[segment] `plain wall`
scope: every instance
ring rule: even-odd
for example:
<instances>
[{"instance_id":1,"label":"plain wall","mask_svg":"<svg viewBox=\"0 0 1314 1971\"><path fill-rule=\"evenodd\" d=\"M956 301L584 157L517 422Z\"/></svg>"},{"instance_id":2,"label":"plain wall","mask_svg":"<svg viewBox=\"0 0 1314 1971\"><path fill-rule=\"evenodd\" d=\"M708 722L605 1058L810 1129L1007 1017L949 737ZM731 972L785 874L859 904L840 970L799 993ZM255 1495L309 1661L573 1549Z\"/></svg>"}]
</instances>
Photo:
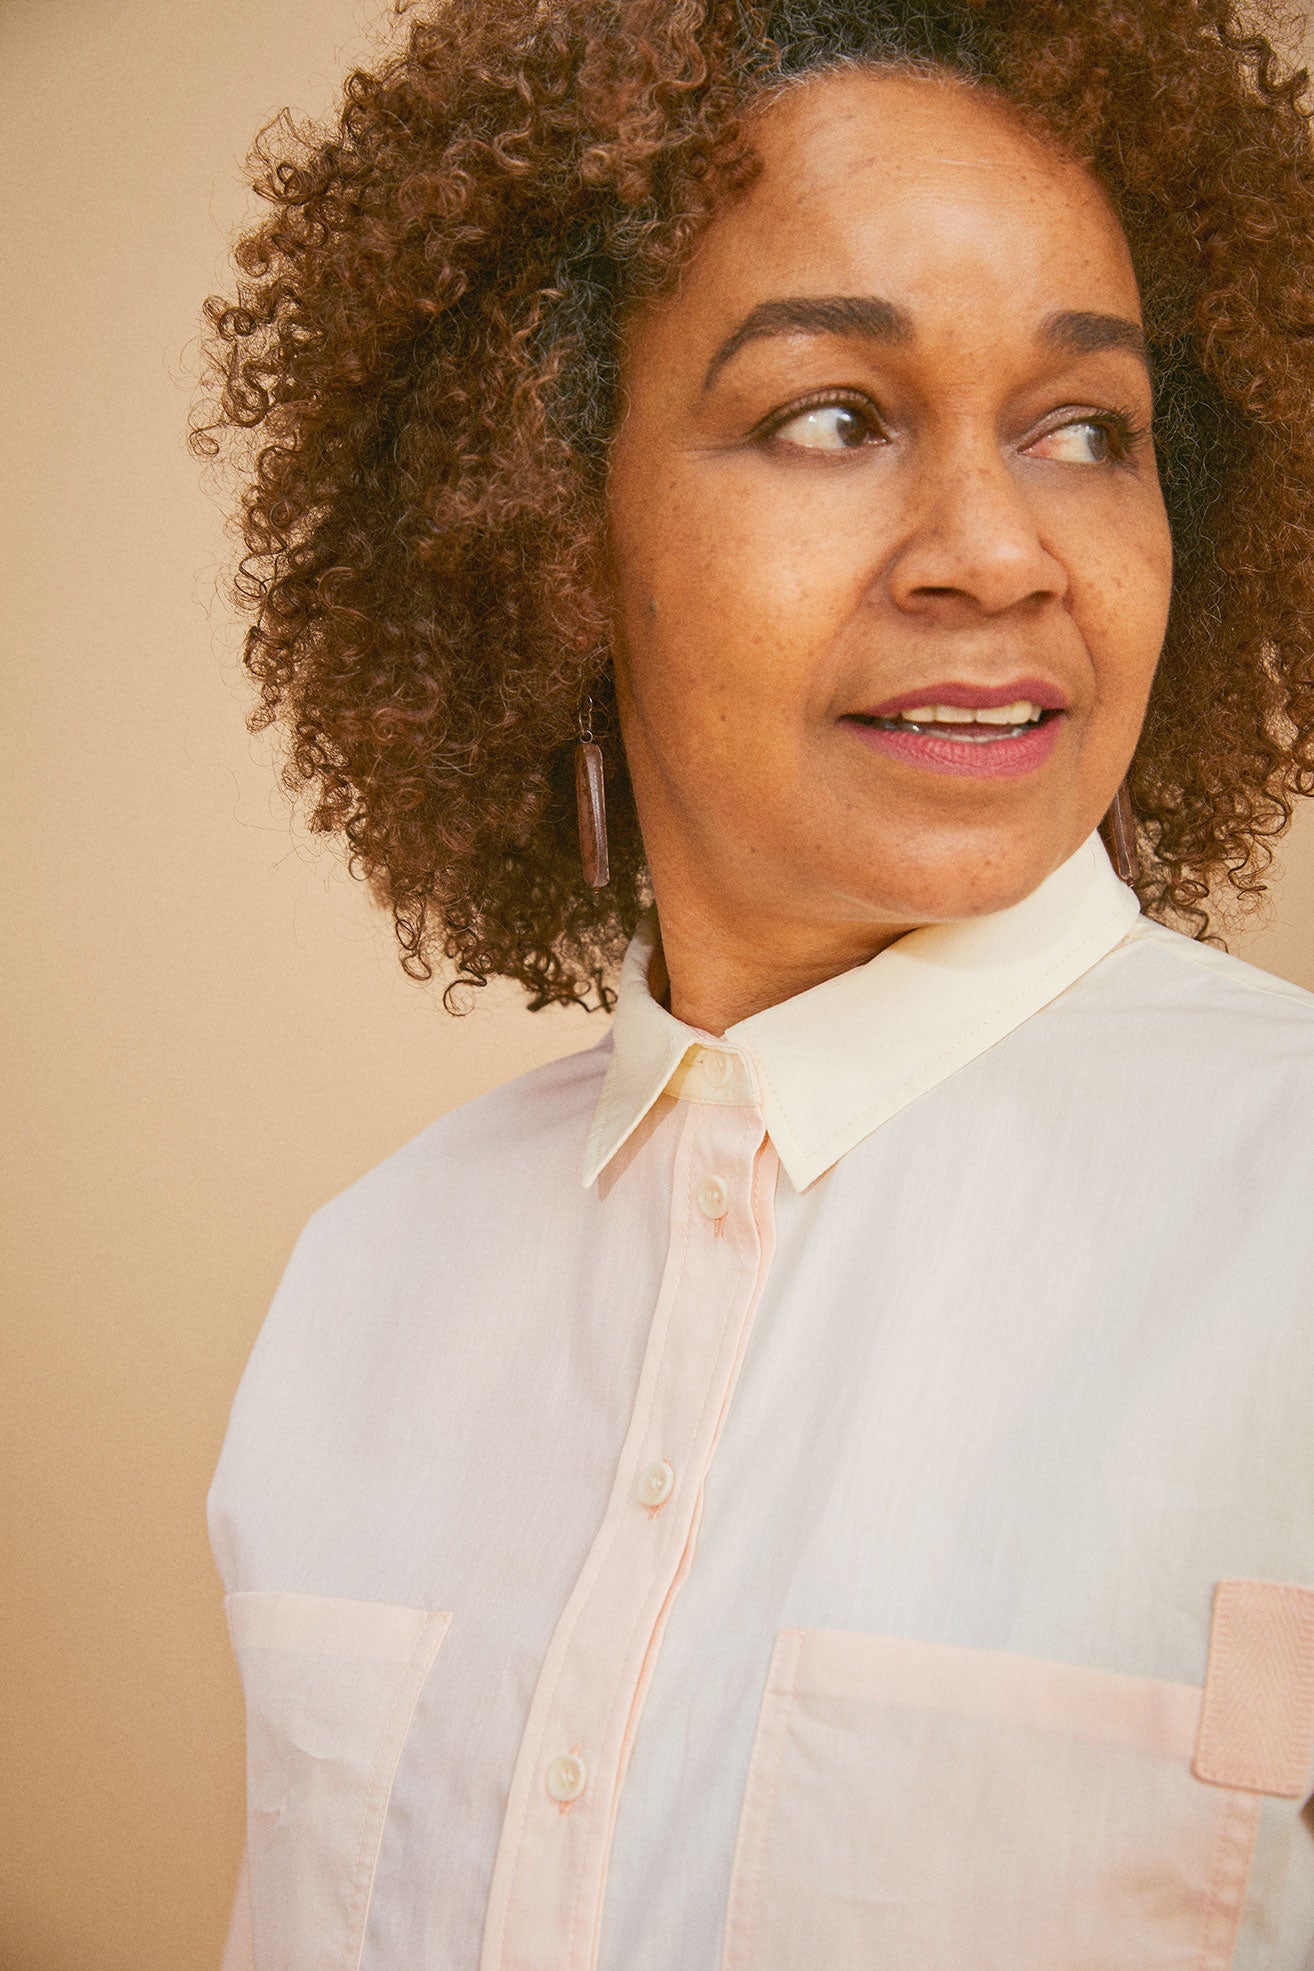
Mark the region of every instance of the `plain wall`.
<instances>
[{"instance_id":1,"label":"plain wall","mask_svg":"<svg viewBox=\"0 0 1314 1971\"><path fill-rule=\"evenodd\" d=\"M322 843L311 846L290 822L268 741L247 736L237 626L216 589L232 552L214 490L184 448L202 296L229 289L225 242L254 206L240 164L256 128L283 105L318 113L391 17L365 0L0 0L0 118L4 205L4 646L5 1148L0 1454L4 1472L0 1829L0 1971L200 1971L217 1964L242 1837L241 1705L204 1525L204 1501L235 1384L296 1233L314 1208L450 1106L551 1056L593 1043L603 1022L578 1013L528 1015L512 993L492 990L463 1022L398 970L389 926ZM1233 945L1257 962L1314 987L1314 825L1306 814L1287 843L1273 923Z\"/></svg>"}]
</instances>

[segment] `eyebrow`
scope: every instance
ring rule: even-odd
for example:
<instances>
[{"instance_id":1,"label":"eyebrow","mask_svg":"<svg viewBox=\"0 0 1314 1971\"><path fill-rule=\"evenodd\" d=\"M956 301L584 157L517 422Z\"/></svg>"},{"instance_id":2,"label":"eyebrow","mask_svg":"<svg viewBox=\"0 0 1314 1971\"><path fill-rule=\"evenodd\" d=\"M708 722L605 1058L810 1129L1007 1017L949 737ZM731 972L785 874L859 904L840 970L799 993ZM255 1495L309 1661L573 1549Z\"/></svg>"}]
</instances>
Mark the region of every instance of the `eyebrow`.
<instances>
[{"instance_id":1,"label":"eyebrow","mask_svg":"<svg viewBox=\"0 0 1314 1971\"><path fill-rule=\"evenodd\" d=\"M907 343L914 338L913 319L895 304L877 296L832 296L824 297L791 297L758 304L717 348L707 368L702 387L706 393L724 366L749 342L780 336L806 334L854 337L885 344ZM1087 355L1120 349L1149 364L1142 328L1128 318L1096 311L1064 310L1050 314L1040 325L1038 340L1054 352Z\"/></svg>"},{"instance_id":2,"label":"eyebrow","mask_svg":"<svg viewBox=\"0 0 1314 1971\"><path fill-rule=\"evenodd\" d=\"M749 342L772 337L799 334L847 336L888 343L909 341L914 333L911 318L896 305L878 297L834 296L826 297L794 297L762 303L755 307L721 344L710 361L703 383L704 392L709 389L722 367Z\"/></svg>"},{"instance_id":3,"label":"eyebrow","mask_svg":"<svg viewBox=\"0 0 1314 1971\"><path fill-rule=\"evenodd\" d=\"M1110 350L1130 353L1148 366L1148 353L1144 333L1140 326L1128 318L1094 311L1059 311L1045 318L1040 327L1040 341L1060 353L1095 354Z\"/></svg>"}]
</instances>

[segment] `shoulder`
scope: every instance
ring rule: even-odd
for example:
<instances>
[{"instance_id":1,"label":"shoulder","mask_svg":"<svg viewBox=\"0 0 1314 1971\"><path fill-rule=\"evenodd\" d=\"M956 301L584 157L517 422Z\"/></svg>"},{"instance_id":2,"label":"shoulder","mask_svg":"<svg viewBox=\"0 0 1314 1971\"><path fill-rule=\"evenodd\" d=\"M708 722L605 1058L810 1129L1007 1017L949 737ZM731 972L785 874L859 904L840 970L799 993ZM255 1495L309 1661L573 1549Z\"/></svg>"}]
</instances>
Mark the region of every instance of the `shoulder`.
<instances>
[{"instance_id":1,"label":"shoulder","mask_svg":"<svg viewBox=\"0 0 1314 1971\"><path fill-rule=\"evenodd\" d=\"M1142 915L1130 933L1125 946L1172 976L1194 1001L1213 1006L1221 1014L1229 1011L1266 1017L1314 1035L1314 993L1214 946L1204 944Z\"/></svg>"},{"instance_id":2,"label":"shoulder","mask_svg":"<svg viewBox=\"0 0 1314 1971\"><path fill-rule=\"evenodd\" d=\"M611 1049L610 1034L596 1046L540 1067L446 1113L319 1207L304 1224L287 1260L240 1379L209 1497L211 1536L226 1580L237 1579L237 1548L279 1527L272 1499L300 1499L305 1488L334 1483L331 1473L376 1451L370 1433L385 1434L417 1389L441 1389L454 1348L477 1360L507 1309L514 1311L538 1291L537 1269L550 1262L558 1227L579 1207L584 1143Z\"/></svg>"},{"instance_id":3,"label":"shoulder","mask_svg":"<svg viewBox=\"0 0 1314 1971\"><path fill-rule=\"evenodd\" d=\"M1110 956L1109 981L1150 1019L1156 1014L1192 1031L1195 1040L1246 1050L1274 1045L1314 1055L1314 993L1214 946L1209 946L1142 916L1122 944Z\"/></svg>"},{"instance_id":4,"label":"shoulder","mask_svg":"<svg viewBox=\"0 0 1314 1971\"><path fill-rule=\"evenodd\" d=\"M504 1197L524 1172L567 1174L578 1184L586 1137L613 1046L609 1032L592 1047L548 1062L443 1114L317 1209L302 1232L301 1243L332 1244L338 1238L354 1239L364 1228L383 1226L416 1205L432 1211L456 1194L485 1189L495 1179Z\"/></svg>"},{"instance_id":5,"label":"shoulder","mask_svg":"<svg viewBox=\"0 0 1314 1971\"><path fill-rule=\"evenodd\" d=\"M975 1103L994 1129L1014 1128L1026 1149L1026 1167L1046 1170L1046 1196L1066 1196L1075 1223L1096 1197L1101 1238L1116 1225L1116 1248L1139 1270L1167 1263L1181 1279L1201 1254L1234 1284L1243 1260L1254 1288L1308 1306L1307 1282L1314 1251L1309 1195L1314 1158L1314 995L1241 959L1141 918L1115 947L1011 1036L1013 1051L1001 1048Z\"/></svg>"},{"instance_id":6,"label":"shoulder","mask_svg":"<svg viewBox=\"0 0 1314 1971\"><path fill-rule=\"evenodd\" d=\"M591 1048L555 1059L446 1112L320 1208L337 1216L364 1209L416 1181L425 1183L435 1174L452 1176L470 1167L564 1147L577 1134L581 1151L611 1052L610 1032Z\"/></svg>"},{"instance_id":7,"label":"shoulder","mask_svg":"<svg viewBox=\"0 0 1314 1971\"><path fill-rule=\"evenodd\" d=\"M307 1388L327 1377L364 1373L373 1351L388 1351L398 1333L432 1329L439 1302L446 1309L464 1296L475 1304L502 1290L534 1251L550 1246L552 1230L579 1204L584 1144L611 1049L609 1033L597 1046L546 1064L444 1114L323 1204L306 1220L288 1256L245 1369L234 1410L235 1421L261 1410L262 1390Z\"/></svg>"},{"instance_id":8,"label":"shoulder","mask_svg":"<svg viewBox=\"0 0 1314 1971\"><path fill-rule=\"evenodd\" d=\"M1226 952L1141 917L1125 939L1053 1005L1066 1033L1080 1032L1090 1046L1082 1049L1101 1073L1116 1076L1122 1086L1133 1075L1148 1094L1153 1086L1196 1103L1201 1097L1241 1122L1244 1111L1285 1112L1306 1141L1314 1108L1314 994Z\"/></svg>"}]
</instances>

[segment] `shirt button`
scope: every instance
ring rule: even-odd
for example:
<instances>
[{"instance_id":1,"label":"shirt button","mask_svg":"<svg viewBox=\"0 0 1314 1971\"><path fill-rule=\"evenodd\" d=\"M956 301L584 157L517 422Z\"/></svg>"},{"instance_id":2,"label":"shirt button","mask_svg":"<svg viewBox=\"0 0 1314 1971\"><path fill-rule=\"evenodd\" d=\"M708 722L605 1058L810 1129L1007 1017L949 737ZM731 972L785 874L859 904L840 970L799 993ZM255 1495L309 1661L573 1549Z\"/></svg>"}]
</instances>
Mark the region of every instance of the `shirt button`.
<instances>
[{"instance_id":1,"label":"shirt button","mask_svg":"<svg viewBox=\"0 0 1314 1971\"><path fill-rule=\"evenodd\" d=\"M578 1755L572 1753L557 1756L548 1767L546 1777L547 1792L555 1800L565 1803L575 1801L584 1791L587 1779L587 1770L584 1762Z\"/></svg>"},{"instance_id":2,"label":"shirt button","mask_svg":"<svg viewBox=\"0 0 1314 1971\"><path fill-rule=\"evenodd\" d=\"M702 1071L709 1085L715 1088L723 1088L729 1081L733 1071L732 1057L726 1052L718 1050L705 1050L701 1058Z\"/></svg>"},{"instance_id":3,"label":"shirt button","mask_svg":"<svg viewBox=\"0 0 1314 1971\"><path fill-rule=\"evenodd\" d=\"M636 1487L639 1502L648 1508L662 1505L670 1495L674 1484L674 1469L668 1461L660 1460L649 1465L639 1476Z\"/></svg>"},{"instance_id":4,"label":"shirt button","mask_svg":"<svg viewBox=\"0 0 1314 1971\"><path fill-rule=\"evenodd\" d=\"M707 1218L715 1220L725 1215L728 1207L728 1194L726 1185L720 1176L710 1175L702 1179L697 1188L696 1196L698 1207Z\"/></svg>"}]
</instances>

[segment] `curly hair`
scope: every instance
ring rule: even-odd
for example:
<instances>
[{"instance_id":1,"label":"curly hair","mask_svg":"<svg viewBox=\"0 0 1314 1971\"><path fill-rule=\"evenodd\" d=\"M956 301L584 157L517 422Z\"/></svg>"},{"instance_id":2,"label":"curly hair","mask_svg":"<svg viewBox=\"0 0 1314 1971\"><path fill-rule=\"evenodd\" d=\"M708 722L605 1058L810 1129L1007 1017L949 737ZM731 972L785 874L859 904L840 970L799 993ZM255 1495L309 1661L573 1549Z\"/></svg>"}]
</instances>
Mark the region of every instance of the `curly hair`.
<instances>
[{"instance_id":1,"label":"curly hair","mask_svg":"<svg viewBox=\"0 0 1314 1971\"><path fill-rule=\"evenodd\" d=\"M193 412L190 445L202 458L235 449L243 480L234 598L250 617L243 660L260 690L249 728L285 728L284 786L311 794L311 828L345 836L351 868L392 913L404 970L427 980L437 957L454 967L452 986L515 978L535 1009L556 1001L609 1006L616 962L651 891L616 721L599 565L608 450L618 411L618 331L629 307L669 285L713 214L756 170L745 117L770 89L853 60L944 70L1002 91L1021 116L1097 174L1120 216L1141 288L1154 382L1156 448L1174 541L1175 577L1167 636L1130 774L1145 911L1211 942L1220 886L1251 908L1297 797L1314 792L1314 188L1304 72L1283 63L1259 18L1224 0L439 0L393 0L406 34L373 69L350 72L333 126L299 128L285 111L257 136L254 188L274 209L236 242L237 298L205 301L207 401ZM573 740L586 692L606 759L613 881L599 892L584 884L574 832Z\"/></svg>"}]
</instances>

